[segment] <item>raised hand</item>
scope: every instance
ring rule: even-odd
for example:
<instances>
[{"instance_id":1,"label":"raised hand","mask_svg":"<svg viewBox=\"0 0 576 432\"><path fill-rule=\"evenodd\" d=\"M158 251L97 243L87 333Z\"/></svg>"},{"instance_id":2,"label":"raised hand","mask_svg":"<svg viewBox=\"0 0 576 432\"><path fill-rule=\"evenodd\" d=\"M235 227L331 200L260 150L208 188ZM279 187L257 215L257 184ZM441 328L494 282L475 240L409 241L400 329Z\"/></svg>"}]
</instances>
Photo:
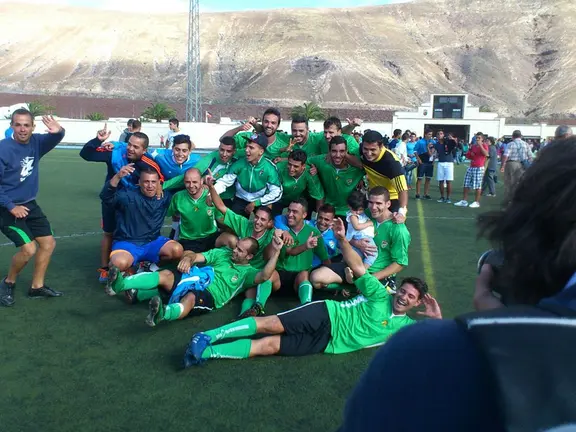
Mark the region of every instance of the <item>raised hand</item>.
<instances>
[{"instance_id":1,"label":"raised hand","mask_svg":"<svg viewBox=\"0 0 576 432\"><path fill-rule=\"evenodd\" d=\"M120 176L118 177L123 178L132 174L135 170L134 163L130 163L130 164L124 166L118 171L117 176Z\"/></svg>"},{"instance_id":2,"label":"raised hand","mask_svg":"<svg viewBox=\"0 0 576 432\"><path fill-rule=\"evenodd\" d=\"M111 135L112 131L108 130L107 127L107 123L105 123L104 128L98 131L97 133L97 137L100 141L104 142L107 140L108 140Z\"/></svg>"},{"instance_id":3,"label":"raised hand","mask_svg":"<svg viewBox=\"0 0 576 432\"><path fill-rule=\"evenodd\" d=\"M423 316L436 319L442 319L441 309L436 299L429 294L427 294L423 297L422 301L425 307L425 311L418 311L417 314Z\"/></svg>"},{"instance_id":4,"label":"raised hand","mask_svg":"<svg viewBox=\"0 0 576 432\"><path fill-rule=\"evenodd\" d=\"M295 140L292 138L290 138L289 143L286 149L287 152L291 152L295 144Z\"/></svg>"},{"instance_id":5,"label":"raised hand","mask_svg":"<svg viewBox=\"0 0 576 432\"><path fill-rule=\"evenodd\" d=\"M287 247L292 247L294 244L294 240L292 236L286 231L278 229L276 229L275 232L275 236L281 237L284 243Z\"/></svg>"},{"instance_id":6,"label":"raised hand","mask_svg":"<svg viewBox=\"0 0 576 432\"><path fill-rule=\"evenodd\" d=\"M311 232L310 235L308 239L307 238L306 246L308 249L312 249L316 247L318 244L318 237L314 236L313 232L312 234Z\"/></svg>"},{"instance_id":7,"label":"raised hand","mask_svg":"<svg viewBox=\"0 0 576 432\"><path fill-rule=\"evenodd\" d=\"M115 145L111 142L106 142L101 145L101 148L105 149L107 151L112 151L114 149Z\"/></svg>"},{"instance_id":8,"label":"raised hand","mask_svg":"<svg viewBox=\"0 0 576 432\"><path fill-rule=\"evenodd\" d=\"M242 130L245 131L250 131L253 127L253 125L251 123L247 122L242 125Z\"/></svg>"},{"instance_id":9,"label":"raised hand","mask_svg":"<svg viewBox=\"0 0 576 432\"><path fill-rule=\"evenodd\" d=\"M42 117L42 121L47 128L47 132L50 133L56 133L61 132L62 128L58 122L52 115L48 115L50 116L44 116Z\"/></svg>"},{"instance_id":10,"label":"raised hand","mask_svg":"<svg viewBox=\"0 0 576 432\"><path fill-rule=\"evenodd\" d=\"M257 123L257 119L255 117L251 116L247 119L247 123L253 126L254 125Z\"/></svg>"},{"instance_id":11,"label":"raised hand","mask_svg":"<svg viewBox=\"0 0 576 432\"><path fill-rule=\"evenodd\" d=\"M346 236L346 230L343 221L339 218L335 218L333 221L333 231L336 236L338 240L343 240Z\"/></svg>"},{"instance_id":12,"label":"raised hand","mask_svg":"<svg viewBox=\"0 0 576 432\"><path fill-rule=\"evenodd\" d=\"M276 250L276 252L281 250L284 245L284 242L281 236L277 236L275 235L273 236L272 247L275 252Z\"/></svg>"},{"instance_id":13,"label":"raised hand","mask_svg":"<svg viewBox=\"0 0 576 432\"><path fill-rule=\"evenodd\" d=\"M349 119L351 118L346 118L346 121L352 126L361 126L363 122L363 120L359 118L355 118Z\"/></svg>"},{"instance_id":14,"label":"raised hand","mask_svg":"<svg viewBox=\"0 0 576 432\"><path fill-rule=\"evenodd\" d=\"M208 169L208 173L204 178L204 184L210 188L214 186L215 182L215 180L213 174L210 169Z\"/></svg>"}]
</instances>

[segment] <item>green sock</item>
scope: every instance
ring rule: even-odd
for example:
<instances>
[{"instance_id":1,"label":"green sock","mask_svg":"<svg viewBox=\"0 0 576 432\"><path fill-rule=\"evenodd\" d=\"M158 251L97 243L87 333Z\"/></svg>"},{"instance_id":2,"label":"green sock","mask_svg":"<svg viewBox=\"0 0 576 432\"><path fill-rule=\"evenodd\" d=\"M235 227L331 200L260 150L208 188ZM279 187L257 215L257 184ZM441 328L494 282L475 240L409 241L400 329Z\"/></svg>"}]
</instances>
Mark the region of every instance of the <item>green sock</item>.
<instances>
[{"instance_id":1,"label":"green sock","mask_svg":"<svg viewBox=\"0 0 576 432\"><path fill-rule=\"evenodd\" d=\"M328 290L339 290L343 289L348 285L336 283L330 283L332 284L328 284L325 289Z\"/></svg>"},{"instance_id":2,"label":"green sock","mask_svg":"<svg viewBox=\"0 0 576 432\"><path fill-rule=\"evenodd\" d=\"M272 283L270 280L266 280L268 281L263 282L257 286L257 292L255 301L259 303L260 305L264 306L272 292Z\"/></svg>"},{"instance_id":3,"label":"green sock","mask_svg":"<svg viewBox=\"0 0 576 432\"><path fill-rule=\"evenodd\" d=\"M141 302L149 300L154 297L160 294L157 288L152 288L154 289L140 289L136 290L136 294L137 300Z\"/></svg>"},{"instance_id":4,"label":"green sock","mask_svg":"<svg viewBox=\"0 0 576 432\"><path fill-rule=\"evenodd\" d=\"M125 291L131 289L142 290L157 289L159 283L160 277L159 272L144 272L127 277L123 277L120 273L115 283L115 288L116 292Z\"/></svg>"},{"instance_id":5,"label":"green sock","mask_svg":"<svg viewBox=\"0 0 576 432\"><path fill-rule=\"evenodd\" d=\"M255 318L250 317L220 327L215 329L202 332L212 338L212 342L227 338L236 338L252 336L257 333L257 326Z\"/></svg>"},{"instance_id":6,"label":"green sock","mask_svg":"<svg viewBox=\"0 0 576 432\"><path fill-rule=\"evenodd\" d=\"M163 316L163 320L172 321L178 320L183 311L183 305L180 303L174 303L166 305Z\"/></svg>"},{"instance_id":7,"label":"green sock","mask_svg":"<svg viewBox=\"0 0 576 432\"><path fill-rule=\"evenodd\" d=\"M249 309L254 305L255 301L255 299L251 298L245 298L242 303L241 307L240 314L244 313L245 311Z\"/></svg>"},{"instance_id":8,"label":"green sock","mask_svg":"<svg viewBox=\"0 0 576 432\"><path fill-rule=\"evenodd\" d=\"M298 289L298 293L301 304L303 304L311 302L312 298L312 286L310 282L308 281L304 281L299 285Z\"/></svg>"},{"instance_id":9,"label":"green sock","mask_svg":"<svg viewBox=\"0 0 576 432\"><path fill-rule=\"evenodd\" d=\"M242 359L249 358L252 340L248 339L242 339L229 343L216 345L207 347L202 354L202 358L206 359L210 358L215 359L225 358L230 359Z\"/></svg>"}]
</instances>

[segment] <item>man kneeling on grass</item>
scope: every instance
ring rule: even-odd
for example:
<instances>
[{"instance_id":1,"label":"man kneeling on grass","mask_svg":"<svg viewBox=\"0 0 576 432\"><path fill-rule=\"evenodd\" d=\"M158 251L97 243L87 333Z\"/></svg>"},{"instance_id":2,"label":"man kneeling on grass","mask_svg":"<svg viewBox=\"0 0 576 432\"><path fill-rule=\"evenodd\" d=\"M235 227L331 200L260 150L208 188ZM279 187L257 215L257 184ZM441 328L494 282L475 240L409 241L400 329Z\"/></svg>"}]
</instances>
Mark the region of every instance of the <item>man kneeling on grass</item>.
<instances>
[{"instance_id":1,"label":"man kneeling on grass","mask_svg":"<svg viewBox=\"0 0 576 432\"><path fill-rule=\"evenodd\" d=\"M258 242L250 237L240 239L234 249L215 249L202 253L186 251L176 271L166 270L150 273L142 273L124 278L118 268L110 267L109 276L112 280L111 287L116 293L129 290L134 290L148 298L152 297L149 304L150 310L145 323L153 327L163 320L172 321L184 318L189 315L199 315L222 307L247 287L263 284L272 284L269 280L274 271L279 254L284 244L280 236L275 235L272 243L274 252L262 270L254 269L249 263L258 250ZM158 287L172 294L168 304L164 304L158 294ZM197 267L196 264L207 264L203 267Z\"/></svg>"},{"instance_id":2,"label":"man kneeling on grass","mask_svg":"<svg viewBox=\"0 0 576 432\"><path fill-rule=\"evenodd\" d=\"M329 300L312 302L283 313L266 317L248 318L208 331L195 334L188 345L184 359L184 367L200 364L211 358L221 358L240 359L251 357L272 355L299 356L321 353L340 354L383 344L394 333L415 321L405 314L415 307L424 304L426 309L418 314L432 318L441 318L440 308L436 300L427 293L427 285L419 279L413 278L405 279L394 295L390 295L378 279L366 271L361 258L354 250L346 239L345 227L340 219L334 221L334 230L340 244L344 259L357 278L355 284L362 294L348 301L340 302ZM221 340L231 338L245 338L257 334L274 335L258 339L240 339L230 343L216 344Z\"/></svg>"}]
</instances>

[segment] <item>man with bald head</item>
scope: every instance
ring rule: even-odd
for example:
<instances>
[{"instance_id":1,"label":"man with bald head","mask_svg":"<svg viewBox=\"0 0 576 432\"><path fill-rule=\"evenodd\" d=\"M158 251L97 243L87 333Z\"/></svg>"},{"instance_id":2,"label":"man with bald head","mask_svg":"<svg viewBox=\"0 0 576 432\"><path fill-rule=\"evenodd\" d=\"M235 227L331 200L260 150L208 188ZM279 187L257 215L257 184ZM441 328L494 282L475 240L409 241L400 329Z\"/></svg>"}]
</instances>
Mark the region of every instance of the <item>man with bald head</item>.
<instances>
[{"instance_id":1,"label":"man with bald head","mask_svg":"<svg viewBox=\"0 0 576 432\"><path fill-rule=\"evenodd\" d=\"M168 216L180 215L180 234L179 241L185 250L193 251L197 253L205 252L215 247L215 243L218 236L217 227L215 217L215 208L210 197L208 189L204 188L200 171L195 168L189 168L184 175L184 180L185 190L176 193L172 199L168 212Z\"/></svg>"},{"instance_id":2,"label":"man with bald head","mask_svg":"<svg viewBox=\"0 0 576 432\"><path fill-rule=\"evenodd\" d=\"M555 132L555 139L564 139L568 138L573 135L572 128L567 125L561 125L559 126L558 126Z\"/></svg>"}]
</instances>

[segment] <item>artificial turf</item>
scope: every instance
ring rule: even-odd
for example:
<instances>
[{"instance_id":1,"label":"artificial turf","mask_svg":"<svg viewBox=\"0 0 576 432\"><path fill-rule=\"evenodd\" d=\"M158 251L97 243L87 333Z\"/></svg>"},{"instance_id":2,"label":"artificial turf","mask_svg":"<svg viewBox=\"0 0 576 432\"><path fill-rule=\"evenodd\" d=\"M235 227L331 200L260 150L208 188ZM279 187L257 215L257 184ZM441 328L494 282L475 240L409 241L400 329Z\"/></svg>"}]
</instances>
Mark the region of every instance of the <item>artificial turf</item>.
<instances>
[{"instance_id":1,"label":"artificial turf","mask_svg":"<svg viewBox=\"0 0 576 432\"><path fill-rule=\"evenodd\" d=\"M260 358L243 361L229 360L212 361L200 368L180 370L184 348L194 332L225 324L238 313L239 298L220 310L207 315L149 328L143 323L147 312L147 304L129 306L115 297L107 297L97 280L100 234L100 202L98 197L105 175L105 165L82 161L75 150L56 150L41 160L41 189L38 201L51 222L58 243L48 272L47 285L66 293L61 299L29 300L25 295L30 283L32 267L26 268L17 283L14 308L0 308L0 431L125 431L129 430L268 431L327 431L336 429L341 420L346 397L374 354L374 349L343 355L319 355L300 358ZM476 260L487 244L476 241L475 215L498 205L499 199L483 197L481 209L457 208L452 205L437 203L438 189L435 181L431 189L432 201L416 202L411 192L407 225L412 235L409 266L399 276L427 276L447 318L471 310ZM297 299L272 298L267 305L267 313L274 313L297 305ZM5 238L0 250L4 276L15 248ZM456 166L454 202L460 199L462 181L466 166ZM422 224L425 228L426 243L422 241Z\"/></svg>"}]
</instances>

